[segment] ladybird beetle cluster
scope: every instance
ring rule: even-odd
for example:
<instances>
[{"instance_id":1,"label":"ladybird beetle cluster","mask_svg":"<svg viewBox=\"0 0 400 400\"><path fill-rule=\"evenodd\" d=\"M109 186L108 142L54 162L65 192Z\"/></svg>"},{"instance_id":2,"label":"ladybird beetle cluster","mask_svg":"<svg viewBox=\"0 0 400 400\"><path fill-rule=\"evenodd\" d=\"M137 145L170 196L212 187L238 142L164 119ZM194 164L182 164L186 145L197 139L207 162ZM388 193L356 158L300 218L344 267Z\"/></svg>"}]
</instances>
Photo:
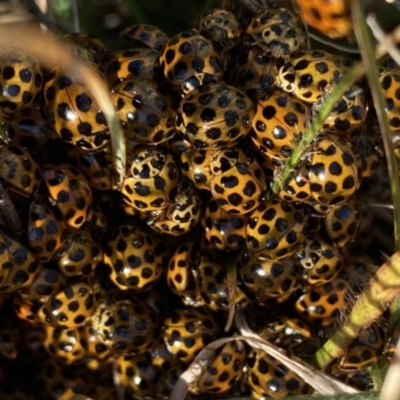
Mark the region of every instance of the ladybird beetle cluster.
<instances>
[{"instance_id":1,"label":"ladybird beetle cluster","mask_svg":"<svg viewBox=\"0 0 400 400\"><path fill-rule=\"evenodd\" d=\"M327 96L350 67L353 61L326 51L309 48L306 30L300 16L289 9L274 7L253 15L240 16L219 8L201 16L193 29L170 37L153 25L131 25L120 34L127 44L123 51L108 51L100 40L85 34L65 35L62 39L99 74L108 88L125 136L127 151L126 171L120 189L113 184L110 133L102 111L89 90L84 77L73 79L57 65L44 67L17 48L0 49L0 117L1 121L0 180L19 216L21 229L2 223L0 234L0 293L2 304L0 320L0 398L57 399L79 394L96 399L116 398L119 392L126 399L167 399L179 376L209 342L238 333L234 324L227 333L223 331L229 310L241 308L251 328L290 355L310 357L332 327L338 324L362 285L370 277L372 260L365 255L372 233L372 214L359 192L374 173L382 156L379 130L368 90L361 82L350 87L334 107L317 136L279 192L271 196L271 184L298 145ZM286 396L312 394L312 388L277 359L238 340L228 341L215 352L190 388L193 397L216 395L220 398L243 396L282 398ZM364 389L369 383L362 369L379 358L383 345L383 325L376 323L362 332L330 370L331 374ZM332 37L346 34L352 29L347 14L335 12L341 2L297 1L306 22ZM400 129L399 87L400 69L386 60L380 78L388 105L387 112L395 135ZM331 23L328 14L335 14L340 23Z\"/></svg>"}]
</instances>

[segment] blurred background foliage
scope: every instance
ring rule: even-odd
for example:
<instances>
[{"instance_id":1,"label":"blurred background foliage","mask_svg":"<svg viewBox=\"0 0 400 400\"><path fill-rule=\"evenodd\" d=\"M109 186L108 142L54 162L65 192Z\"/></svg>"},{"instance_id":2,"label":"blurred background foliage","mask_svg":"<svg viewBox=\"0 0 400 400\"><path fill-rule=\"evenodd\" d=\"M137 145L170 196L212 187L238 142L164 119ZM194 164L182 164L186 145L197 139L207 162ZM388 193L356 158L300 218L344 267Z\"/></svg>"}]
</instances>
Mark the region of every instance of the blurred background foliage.
<instances>
[{"instance_id":1,"label":"blurred background foliage","mask_svg":"<svg viewBox=\"0 0 400 400\"><path fill-rule=\"evenodd\" d=\"M221 5L221 0L48 0L49 9L47 14L53 20L52 22L64 32L74 32L79 31L93 34L103 40L110 50L115 50L127 46L119 37L120 31L127 26L136 23L146 23L156 25L171 36L185 29L190 29L201 14ZM400 16L400 0L362 0L367 10L375 12L381 24L385 30L389 31L399 24ZM346 43L346 39L338 42ZM353 40L352 46L356 45ZM325 47L320 45L316 47Z\"/></svg>"},{"instance_id":2,"label":"blurred background foliage","mask_svg":"<svg viewBox=\"0 0 400 400\"><path fill-rule=\"evenodd\" d=\"M50 11L55 20L61 20L66 23L64 28L76 29L75 19L79 18L80 31L93 34L103 40L109 49L117 49L124 45L119 36L119 32L128 25L138 23L146 23L156 25L170 35L174 35L180 31L190 28L197 19L199 15L220 5L220 0L49 0Z\"/></svg>"}]
</instances>

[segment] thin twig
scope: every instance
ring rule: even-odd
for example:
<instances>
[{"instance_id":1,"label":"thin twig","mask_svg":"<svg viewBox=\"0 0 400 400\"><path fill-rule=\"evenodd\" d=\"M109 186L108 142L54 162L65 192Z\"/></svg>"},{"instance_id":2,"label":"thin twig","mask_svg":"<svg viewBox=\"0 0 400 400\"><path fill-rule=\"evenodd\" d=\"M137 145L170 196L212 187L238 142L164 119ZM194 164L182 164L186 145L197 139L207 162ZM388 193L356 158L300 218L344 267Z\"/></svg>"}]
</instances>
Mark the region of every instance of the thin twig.
<instances>
[{"instance_id":1,"label":"thin twig","mask_svg":"<svg viewBox=\"0 0 400 400\"><path fill-rule=\"evenodd\" d=\"M325 45L335 49L339 51L351 54L360 54L360 50L357 48L353 48L343 45L334 42L334 41L330 40L325 37L321 37L321 36L313 32L309 32L308 35L311 38Z\"/></svg>"},{"instance_id":2,"label":"thin twig","mask_svg":"<svg viewBox=\"0 0 400 400\"><path fill-rule=\"evenodd\" d=\"M377 40L386 48L389 54L398 65L400 65L400 54L395 42L388 36L386 34L379 25L376 19L376 15L371 14L367 16L366 21L371 29L372 33Z\"/></svg>"},{"instance_id":3,"label":"thin twig","mask_svg":"<svg viewBox=\"0 0 400 400\"><path fill-rule=\"evenodd\" d=\"M80 25L79 12L78 7L77 0L70 0L71 2L72 20L73 28L73 32L75 33L79 33L80 31Z\"/></svg>"}]
</instances>

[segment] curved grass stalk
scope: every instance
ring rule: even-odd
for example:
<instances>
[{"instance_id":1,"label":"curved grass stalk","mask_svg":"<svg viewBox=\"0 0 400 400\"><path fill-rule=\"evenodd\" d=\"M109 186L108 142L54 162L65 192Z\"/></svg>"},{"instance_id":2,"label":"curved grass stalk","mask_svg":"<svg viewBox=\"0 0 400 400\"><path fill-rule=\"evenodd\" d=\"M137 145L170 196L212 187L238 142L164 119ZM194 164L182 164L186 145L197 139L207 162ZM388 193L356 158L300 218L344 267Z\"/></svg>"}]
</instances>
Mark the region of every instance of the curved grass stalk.
<instances>
[{"instance_id":1,"label":"curved grass stalk","mask_svg":"<svg viewBox=\"0 0 400 400\"><path fill-rule=\"evenodd\" d=\"M371 280L369 286L357 299L349 316L345 322L317 352L310 361L315 366L321 369L326 368L332 361L341 356L346 347L356 338L361 330L368 326L380 316L386 308L400 293L400 252L396 252L393 256L382 265Z\"/></svg>"},{"instance_id":2,"label":"curved grass stalk","mask_svg":"<svg viewBox=\"0 0 400 400\"><path fill-rule=\"evenodd\" d=\"M124 135L117 117L115 109L111 101L109 88L105 85L98 72L88 64L74 56L70 46L57 40L54 36L49 33L42 33L37 29L31 27L25 26L19 28L15 27L6 27L0 25L0 35L2 38L2 45L16 45L28 54L30 54L37 59L41 65L48 65L59 64L62 70L74 79L84 79L90 92L96 100L102 110L107 121L111 136L113 157L113 166L115 170L115 178L117 186L121 186L125 171L126 156Z\"/></svg>"}]
</instances>

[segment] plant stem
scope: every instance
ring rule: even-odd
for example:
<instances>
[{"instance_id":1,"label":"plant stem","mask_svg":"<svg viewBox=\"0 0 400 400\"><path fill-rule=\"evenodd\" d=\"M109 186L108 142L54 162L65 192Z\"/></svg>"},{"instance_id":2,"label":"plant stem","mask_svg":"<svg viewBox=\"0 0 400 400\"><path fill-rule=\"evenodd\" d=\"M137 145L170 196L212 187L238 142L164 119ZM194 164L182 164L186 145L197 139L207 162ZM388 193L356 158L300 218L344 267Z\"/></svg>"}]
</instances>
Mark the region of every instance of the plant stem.
<instances>
[{"instance_id":1,"label":"plant stem","mask_svg":"<svg viewBox=\"0 0 400 400\"><path fill-rule=\"evenodd\" d=\"M380 391L383 383L382 378L381 370L377 364L378 363L373 363L372 365L368 367L368 370L372 379L374 391Z\"/></svg>"},{"instance_id":2,"label":"plant stem","mask_svg":"<svg viewBox=\"0 0 400 400\"><path fill-rule=\"evenodd\" d=\"M391 303L396 296L400 293L400 252L397 252L379 268L376 274L371 281L368 289L359 296L352 310L350 315L344 323L322 347L317 352L310 361L316 367L322 369L326 368L332 361L341 355L350 342L356 338L361 330L368 326L382 314L387 304Z\"/></svg>"}]
</instances>

